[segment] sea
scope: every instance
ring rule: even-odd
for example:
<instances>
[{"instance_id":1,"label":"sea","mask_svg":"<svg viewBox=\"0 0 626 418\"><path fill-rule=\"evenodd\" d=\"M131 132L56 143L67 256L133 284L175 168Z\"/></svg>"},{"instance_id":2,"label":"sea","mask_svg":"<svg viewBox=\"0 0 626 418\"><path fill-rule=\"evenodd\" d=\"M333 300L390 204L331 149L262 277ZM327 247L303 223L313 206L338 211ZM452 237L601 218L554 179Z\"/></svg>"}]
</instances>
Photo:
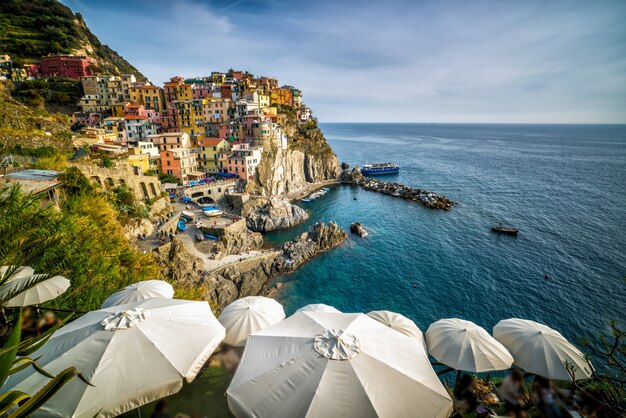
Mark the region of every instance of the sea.
<instances>
[{"instance_id":1,"label":"sea","mask_svg":"<svg viewBox=\"0 0 626 418\"><path fill-rule=\"evenodd\" d=\"M288 314L309 303L327 303L345 312L396 311L412 319L424 332L432 322L444 318L464 318L490 330L500 320L515 317L539 321L559 331L571 341L607 332L610 319L626 320L626 125L434 124L324 124L320 126L340 161L355 165L378 162L395 162L402 168L399 174L383 176L381 180L396 182L444 195L456 202L450 211L433 210L411 202L346 185L335 186L323 197L310 203L298 202L311 216L307 222L290 230L267 233L266 238L277 245L300 234L316 221L335 222L347 231L352 222L360 222L370 234L364 239L351 234L343 244L311 260L294 273L277 279L284 284L276 295ZM518 237L494 234L489 227L500 222L520 229Z\"/></svg>"}]
</instances>

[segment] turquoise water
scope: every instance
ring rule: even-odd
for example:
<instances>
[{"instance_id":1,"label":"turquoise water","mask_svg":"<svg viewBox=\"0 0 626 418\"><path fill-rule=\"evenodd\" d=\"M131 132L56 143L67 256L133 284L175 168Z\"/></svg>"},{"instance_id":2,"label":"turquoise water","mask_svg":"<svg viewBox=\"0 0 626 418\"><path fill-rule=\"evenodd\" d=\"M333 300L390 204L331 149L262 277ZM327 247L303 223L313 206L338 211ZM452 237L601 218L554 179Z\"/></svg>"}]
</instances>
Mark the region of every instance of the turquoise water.
<instances>
[{"instance_id":1,"label":"turquoise water","mask_svg":"<svg viewBox=\"0 0 626 418\"><path fill-rule=\"evenodd\" d=\"M434 191L459 203L449 212L434 211L412 203L345 185L335 187L320 200L298 204L310 211L311 219L305 224L291 230L266 234L269 240L280 243L304 231L312 222L333 220L347 230L351 222L360 221L371 234L364 239L351 235L343 245L314 259L293 274L279 279L287 283L278 296L289 314L307 303L324 302L344 311L394 310L411 318L424 330L437 318L463 317L489 329L502 318L518 317L536 320L558 329L569 339L606 329L606 321L612 318L626 319L626 240L626 126L378 124L321 124L326 137L342 162L357 163L391 161L401 164L401 173L383 178ZM520 228L518 238L490 233L490 226L500 221ZM552 277L544 281L544 271Z\"/></svg>"}]
</instances>

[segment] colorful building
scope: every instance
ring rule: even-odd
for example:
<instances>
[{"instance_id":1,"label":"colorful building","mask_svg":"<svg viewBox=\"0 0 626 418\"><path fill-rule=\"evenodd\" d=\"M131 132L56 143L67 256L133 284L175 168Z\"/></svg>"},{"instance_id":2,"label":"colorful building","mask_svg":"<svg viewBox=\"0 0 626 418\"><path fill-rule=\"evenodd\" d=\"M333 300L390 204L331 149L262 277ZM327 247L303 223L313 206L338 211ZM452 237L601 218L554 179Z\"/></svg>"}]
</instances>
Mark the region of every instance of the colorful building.
<instances>
[{"instance_id":1,"label":"colorful building","mask_svg":"<svg viewBox=\"0 0 626 418\"><path fill-rule=\"evenodd\" d=\"M92 68L98 66L98 61L93 58L85 56L61 55L49 55L42 58L38 65L38 71L40 76L47 77L54 76L63 78L80 79L81 77L93 75L93 71Z\"/></svg>"},{"instance_id":2,"label":"colorful building","mask_svg":"<svg viewBox=\"0 0 626 418\"><path fill-rule=\"evenodd\" d=\"M128 143L135 144L139 141L146 141L148 137L157 133L157 125L144 116L132 116L124 118L124 125L126 133L126 139Z\"/></svg>"},{"instance_id":3,"label":"colorful building","mask_svg":"<svg viewBox=\"0 0 626 418\"><path fill-rule=\"evenodd\" d=\"M197 156L198 166L199 169L207 173L215 173L219 172L219 155L223 153L228 153L231 147L230 142L222 138L205 138L199 141L199 151Z\"/></svg>"},{"instance_id":4,"label":"colorful building","mask_svg":"<svg viewBox=\"0 0 626 418\"><path fill-rule=\"evenodd\" d=\"M253 178L257 167L261 160L262 151L262 147L253 147L246 143L242 143L238 144L232 144L230 152L220 153L219 157L220 171L234 174L245 180L249 180Z\"/></svg>"},{"instance_id":5,"label":"colorful building","mask_svg":"<svg viewBox=\"0 0 626 418\"><path fill-rule=\"evenodd\" d=\"M197 172L197 167L196 156L189 149L183 148L173 148L161 152L161 172L164 174L169 174L174 176L179 179L182 183L186 183L190 174L194 176Z\"/></svg>"},{"instance_id":6,"label":"colorful building","mask_svg":"<svg viewBox=\"0 0 626 418\"><path fill-rule=\"evenodd\" d=\"M184 148L188 149L191 148L191 142L189 134L182 132L175 132L171 133L164 133L152 135L148 137L148 141L152 142L159 150L161 152L165 150L177 148Z\"/></svg>"}]
</instances>

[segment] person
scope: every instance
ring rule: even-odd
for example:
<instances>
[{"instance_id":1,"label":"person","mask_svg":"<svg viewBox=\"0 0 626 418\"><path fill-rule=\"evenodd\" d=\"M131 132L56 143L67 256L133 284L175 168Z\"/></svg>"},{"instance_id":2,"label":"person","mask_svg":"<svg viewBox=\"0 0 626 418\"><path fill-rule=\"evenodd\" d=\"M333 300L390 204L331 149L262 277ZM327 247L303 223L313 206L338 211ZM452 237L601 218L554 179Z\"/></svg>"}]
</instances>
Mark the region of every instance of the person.
<instances>
[{"instance_id":1,"label":"person","mask_svg":"<svg viewBox=\"0 0 626 418\"><path fill-rule=\"evenodd\" d=\"M54 312L46 311L42 317L38 320L37 325L37 334L40 335L44 333L55 326L61 322L56 316Z\"/></svg>"},{"instance_id":2,"label":"person","mask_svg":"<svg viewBox=\"0 0 626 418\"><path fill-rule=\"evenodd\" d=\"M475 411L477 406L477 396L475 386L475 382L474 377L468 374L462 374L460 378L456 382L453 392L455 398L458 402L460 404L467 407L467 412Z\"/></svg>"},{"instance_id":3,"label":"person","mask_svg":"<svg viewBox=\"0 0 626 418\"><path fill-rule=\"evenodd\" d=\"M524 407L525 392L524 391L524 377L523 372L519 369L513 369L511 373L503 380L501 387L501 394L504 401L504 404L507 415L516 418L525 418L526 414Z\"/></svg>"},{"instance_id":4,"label":"person","mask_svg":"<svg viewBox=\"0 0 626 418\"><path fill-rule=\"evenodd\" d=\"M167 401L163 400L161 400L156 403L154 412L151 414L150 418L170 418Z\"/></svg>"},{"instance_id":5,"label":"person","mask_svg":"<svg viewBox=\"0 0 626 418\"><path fill-rule=\"evenodd\" d=\"M539 411L541 416L552 418L562 418L562 413L560 408L557 404L556 395L558 394L554 387L553 383L547 378L540 376L536 376L534 380L532 389L533 393L533 402Z\"/></svg>"}]
</instances>

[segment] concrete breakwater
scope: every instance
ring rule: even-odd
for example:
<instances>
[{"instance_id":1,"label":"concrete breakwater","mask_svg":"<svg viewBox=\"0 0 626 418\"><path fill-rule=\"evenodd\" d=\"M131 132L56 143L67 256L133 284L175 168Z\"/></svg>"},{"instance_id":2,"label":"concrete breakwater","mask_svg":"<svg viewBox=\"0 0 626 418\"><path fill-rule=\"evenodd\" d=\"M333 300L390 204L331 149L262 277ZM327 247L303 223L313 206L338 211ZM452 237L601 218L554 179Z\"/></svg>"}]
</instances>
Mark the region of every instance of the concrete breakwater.
<instances>
[{"instance_id":1,"label":"concrete breakwater","mask_svg":"<svg viewBox=\"0 0 626 418\"><path fill-rule=\"evenodd\" d=\"M389 183L374 179L362 177L352 181L366 190L377 192L422 204L427 207L433 209L449 210L453 206L454 202L446 197L437 194L433 192L423 190L407 186L397 183Z\"/></svg>"}]
</instances>

